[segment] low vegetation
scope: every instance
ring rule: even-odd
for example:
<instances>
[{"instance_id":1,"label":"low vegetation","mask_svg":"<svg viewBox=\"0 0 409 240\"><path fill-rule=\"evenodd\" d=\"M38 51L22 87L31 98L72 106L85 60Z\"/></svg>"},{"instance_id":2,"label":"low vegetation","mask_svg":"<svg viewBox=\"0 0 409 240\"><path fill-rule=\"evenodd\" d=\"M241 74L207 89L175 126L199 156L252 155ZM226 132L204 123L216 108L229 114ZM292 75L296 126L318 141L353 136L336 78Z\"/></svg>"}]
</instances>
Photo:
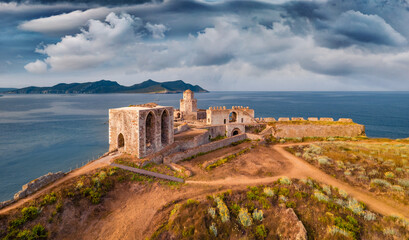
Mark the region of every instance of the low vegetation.
<instances>
[{"instance_id":1,"label":"low vegetation","mask_svg":"<svg viewBox=\"0 0 409 240\"><path fill-rule=\"evenodd\" d=\"M242 155L250 151L252 147L248 147L250 148L246 148L234 154L232 154L223 158L222 158L211 164L206 167L205 169L208 170L208 171L213 169L224 164L233 159L237 158L237 157Z\"/></svg>"},{"instance_id":2,"label":"low vegetation","mask_svg":"<svg viewBox=\"0 0 409 240\"><path fill-rule=\"evenodd\" d=\"M367 209L364 204L348 196L345 191L326 185L321 185L310 179L299 180L283 178L270 185L264 186L250 187L246 190L228 191L209 196L205 199L194 201L190 200L169 207L169 217L160 225L150 239L282 239L294 239L299 230L295 228L296 224L287 214L286 209L292 208L307 231L308 239L407 239L409 235L409 222L402 218L394 216L382 216Z\"/></svg>"},{"instance_id":3,"label":"low vegetation","mask_svg":"<svg viewBox=\"0 0 409 240\"><path fill-rule=\"evenodd\" d=\"M409 204L409 144L396 142L359 142L355 143L349 142L336 142L332 143L319 143L302 146L290 147L286 149L295 155L304 159L329 174L345 181L352 185L360 187L377 194L392 198L405 204Z\"/></svg>"},{"instance_id":4,"label":"low vegetation","mask_svg":"<svg viewBox=\"0 0 409 240\"><path fill-rule=\"evenodd\" d=\"M11 211L6 215L0 215L0 239L4 240L19 239L55 239L55 235L61 228L60 224L64 217L69 213L65 212L68 206L77 208L92 209L92 208L99 209L103 204L104 199L109 192L113 190L115 185L123 183L132 182L144 185L148 185L156 183L173 188L178 188L182 184L169 181L157 179L133 173L114 167L108 167L93 172L73 179L50 192L26 204L21 208ZM155 166L149 166L150 169Z\"/></svg>"}]
</instances>

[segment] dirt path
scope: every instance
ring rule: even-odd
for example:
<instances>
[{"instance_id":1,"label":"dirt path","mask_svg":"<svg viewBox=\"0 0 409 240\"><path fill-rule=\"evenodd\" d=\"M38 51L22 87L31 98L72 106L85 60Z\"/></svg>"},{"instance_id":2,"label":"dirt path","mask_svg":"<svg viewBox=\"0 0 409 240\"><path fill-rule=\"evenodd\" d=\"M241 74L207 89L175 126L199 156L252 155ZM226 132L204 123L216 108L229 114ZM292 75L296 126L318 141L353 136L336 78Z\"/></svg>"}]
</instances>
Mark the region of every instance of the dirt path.
<instances>
[{"instance_id":1,"label":"dirt path","mask_svg":"<svg viewBox=\"0 0 409 240\"><path fill-rule=\"evenodd\" d=\"M63 183L68 180L73 178L87 173L93 170L110 165L111 161L120 154L117 153L115 154L106 156L96 160L82 167L72 171L62 178L44 188L37 192L25 198L21 199L9 206L2 209L0 209L0 214L3 214L8 212L9 211L19 207L28 202L40 196L55 187Z\"/></svg>"},{"instance_id":2,"label":"dirt path","mask_svg":"<svg viewBox=\"0 0 409 240\"><path fill-rule=\"evenodd\" d=\"M212 181L185 181L189 184L199 184L216 186L243 185L263 184L275 181L282 176L299 179L303 178L310 177L318 181L344 190L349 194L358 200L363 202L372 210L384 215L390 215L394 214L403 216L409 219L409 207L397 203L392 200L380 199L375 196L375 195L361 189L355 188L325 173L301 159L284 150L284 147L294 145L300 145L298 144L287 144L285 145L276 145L271 148L272 152L278 153L292 165L292 168L284 174L278 176L263 178L250 178L246 176L234 177Z\"/></svg>"}]
</instances>

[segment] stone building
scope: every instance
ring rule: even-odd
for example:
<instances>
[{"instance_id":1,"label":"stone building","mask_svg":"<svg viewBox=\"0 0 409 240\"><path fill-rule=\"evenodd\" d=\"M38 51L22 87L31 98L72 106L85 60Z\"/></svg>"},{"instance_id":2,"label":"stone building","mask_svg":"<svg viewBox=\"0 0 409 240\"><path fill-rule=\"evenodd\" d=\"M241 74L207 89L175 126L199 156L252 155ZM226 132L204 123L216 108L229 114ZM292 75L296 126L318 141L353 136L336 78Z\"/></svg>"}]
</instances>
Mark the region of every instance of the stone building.
<instances>
[{"instance_id":1,"label":"stone building","mask_svg":"<svg viewBox=\"0 0 409 240\"><path fill-rule=\"evenodd\" d=\"M210 108L206 110L206 119L207 117L206 123L209 125L236 124L244 124L253 123L255 122L254 115L254 111L253 109L249 109L249 107L237 106L233 106L232 109L226 109L226 107L210 107Z\"/></svg>"},{"instance_id":2,"label":"stone building","mask_svg":"<svg viewBox=\"0 0 409 240\"><path fill-rule=\"evenodd\" d=\"M174 111L174 116L176 120L197 120L206 119L206 111L202 109L198 109L197 106L197 99L194 98L194 94L191 90L187 89L183 94L183 98L180 101L180 109Z\"/></svg>"},{"instance_id":3,"label":"stone building","mask_svg":"<svg viewBox=\"0 0 409 240\"><path fill-rule=\"evenodd\" d=\"M147 104L141 105L114 109L109 109L109 150L112 151L118 149L119 152L124 152L138 156L139 158L143 158L160 150L174 142L174 132L173 107L159 106L155 104Z\"/></svg>"}]
</instances>

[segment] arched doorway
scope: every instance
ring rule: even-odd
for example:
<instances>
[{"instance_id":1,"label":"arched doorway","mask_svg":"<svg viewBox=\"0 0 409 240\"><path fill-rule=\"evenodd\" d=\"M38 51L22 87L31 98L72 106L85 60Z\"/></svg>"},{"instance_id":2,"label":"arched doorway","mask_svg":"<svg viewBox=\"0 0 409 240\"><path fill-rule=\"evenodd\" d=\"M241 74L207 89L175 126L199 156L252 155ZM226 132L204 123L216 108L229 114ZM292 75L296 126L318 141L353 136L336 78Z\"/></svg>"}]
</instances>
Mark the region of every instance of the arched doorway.
<instances>
[{"instance_id":1,"label":"arched doorway","mask_svg":"<svg viewBox=\"0 0 409 240\"><path fill-rule=\"evenodd\" d=\"M146 132L146 148L149 149L154 148L155 144L154 142L155 138L155 117L153 113L151 112L147 115L146 120L145 130Z\"/></svg>"},{"instance_id":2,"label":"arched doorway","mask_svg":"<svg viewBox=\"0 0 409 240\"><path fill-rule=\"evenodd\" d=\"M161 119L161 141L162 145L164 145L168 144L169 128L169 114L167 110L165 110L162 112Z\"/></svg>"},{"instance_id":3,"label":"arched doorway","mask_svg":"<svg viewBox=\"0 0 409 240\"><path fill-rule=\"evenodd\" d=\"M231 112L229 115L229 121L230 123L238 121L237 120L237 113L235 112Z\"/></svg>"},{"instance_id":4,"label":"arched doorway","mask_svg":"<svg viewBox=\"0 0 409 240\"><path fill-rule=\"evenodd\" d=\"M179 113L177 113L177 117L178 119L181 118L181 114Z\"/></svg>"},{"instance_id":5,"label":"arched doorway","mask_svg":"<svg viewBox=\"0 0 409 240\"><path fill-rule=\"evenodd\" d=\"M233 128L232 135L233 136L237 135L241 133L241 130L239 128L235 128L234 130Z\"/></svg>"},{"instance_id":6,"label":"arched doorway","mask_svg":"<svg viewBox=\"0 0 409 240\"><path fill-rule=\"evenodd\" d=\"M118 141L117 139L118 146L118 150L123 149L125 144L125 142L124 137L122 133L121 132L118 136Z\"/></svg>"}]
</instances>

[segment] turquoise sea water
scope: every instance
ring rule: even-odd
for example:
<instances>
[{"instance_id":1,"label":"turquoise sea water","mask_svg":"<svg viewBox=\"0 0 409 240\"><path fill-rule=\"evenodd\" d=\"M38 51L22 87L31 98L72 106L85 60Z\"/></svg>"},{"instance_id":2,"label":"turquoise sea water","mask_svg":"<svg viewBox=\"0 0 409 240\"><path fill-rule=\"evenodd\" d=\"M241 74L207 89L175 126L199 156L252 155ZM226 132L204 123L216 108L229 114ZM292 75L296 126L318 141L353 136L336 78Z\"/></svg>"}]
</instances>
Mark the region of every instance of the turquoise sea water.
<instances>
[{"instance_id":1,"label":"turquoise sea water","mask_svg":"<svg viewBox=\"0 0 409 240\"><path fill-rule=\"evenodd\" d=\"M104 94L100 95L4 95L0 97L0 201L9 199L27 182L49 172L67 171L101 155L108 150L108 109L149 102L156 102L161 105L178 107L181 94L158 95L146 94ZM369 137L409 138L409 92L212 92L196 94L199 108L207 108L211 106L248 106L254 109L256 117L332 117L336 119L342 117L351 118L356 122L366 125L366 132Z\"/></svg>"}]
</instances>

